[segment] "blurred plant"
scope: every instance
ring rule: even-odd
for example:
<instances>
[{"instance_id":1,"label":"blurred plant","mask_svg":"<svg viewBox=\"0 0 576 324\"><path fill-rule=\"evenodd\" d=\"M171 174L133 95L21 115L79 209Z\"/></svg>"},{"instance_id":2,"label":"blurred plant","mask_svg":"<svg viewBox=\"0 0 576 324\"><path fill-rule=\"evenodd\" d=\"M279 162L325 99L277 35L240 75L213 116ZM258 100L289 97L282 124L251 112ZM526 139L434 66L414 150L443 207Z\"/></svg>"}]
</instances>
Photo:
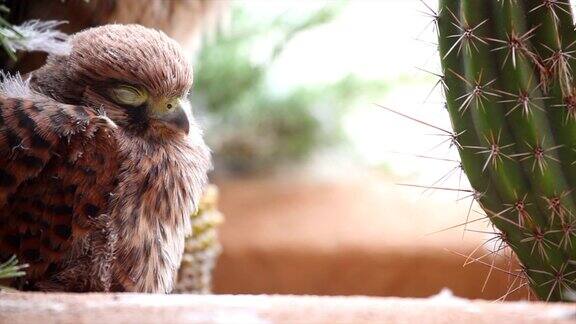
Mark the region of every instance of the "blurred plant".
<instances>
[{"instance_id":1,"label":"blurred plant","mask_svg":"<svg viewBox=\"0 0 576 324\"><path fill-rule=\"evenodd\" d=\"M14 37L21 38L21 36L14 28L11 23L10 24L6 18L10 11L10 9L5 5L0 3L0 42L4 51L11 59L16 60L16 56L15 51L10 45L10 43Z\"/></svg>"},{"instance_id":2,"label":"blurred plant","mask_svg":"<svg viewBox=\"0 0 576 324\"><path fill-rule=\"evenodd\" d=\"M62 54L69 52L69 45L66 41L68 36L55 29L65 22L58 21L45 21L33 20L27 21L17 26L13 25L7 18L10 12L10 8L4 4L0 4L0 44L5 54L13 61L17 60L16 51L42 51L47 53Z\"/></svg>"},{"instance_id":3,"label":"blurred plant","mask_svg":"<svg viewBox=\"0 0 576 324\"><path fill-rule=\"evenodd\" d=\"M26 264L18 264L18 260L17 260L16 256L13 256L5 262L0 265L0 281L7 279L24 276L26 273L22 270L29 266ZM0 285L0 289L7 289L7 288Z\"/></svg>"},{"instance_id":4,"label":"blurred plant","mask_svg":"<svg viewBox=\"0 0 576 324\"><path fill-rule=\"evenodd\" d=\"M240 173L266 170L284 163L298 161L310 155L314 149L344 142L340 119L347 107L362 97L383 89L384 85L380 82L362 80L352 75L330 84L323 84L312 87L300 87L281 94L275 93L268 83L267 72L283 51L290 40L299 34L331 21L338 15L344 2L336 2L303 18L291 18L287 15L266 21L256 19L240 8L233 8L229 32L218 34L212 42L204 45L196 63L196 76L192 99L195 107L205 114L208 126L206 138L214 152L217 169ZM266 52L265 58L257 61L254 57L254 51Z\"/></svg>"},{"instance_id":5,"label":"blurred plant","mask_svg":"<svg viewBox=\"0 0 576 324\"><path fill-rule=\"evenodd\" d=\"M179 293L189 293L206 294L211 292L212 280L212 272L215 266L221 251L221 247L218 237L218 228L224 222L224 217L218 208L219 193L218 188L214 185L209 185L206 189L204 195L201 200L197 212L191 218L193 226L191 235L186 238L184 252L180 268L178 272L178 279L176 284L175 291Z\"/></svg>"}]
</instances>

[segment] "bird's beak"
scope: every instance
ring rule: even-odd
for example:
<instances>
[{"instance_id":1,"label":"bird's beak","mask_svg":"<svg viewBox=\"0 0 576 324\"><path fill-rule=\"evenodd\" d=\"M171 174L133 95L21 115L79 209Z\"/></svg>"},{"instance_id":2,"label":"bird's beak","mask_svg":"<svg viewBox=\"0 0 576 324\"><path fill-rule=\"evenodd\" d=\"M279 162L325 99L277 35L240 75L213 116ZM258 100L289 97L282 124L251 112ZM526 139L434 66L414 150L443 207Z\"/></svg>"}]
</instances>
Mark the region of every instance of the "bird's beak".
<instances>
[{"instance_id":1,"label":"bird's beak","mask_svg":"<svg viewBox=\"0 0 576 324\"><path fill-rule=\"evenodd\" d=\"M172 110L174 111L169 112L164 116L163 120L169 125L188 134L190 129L190 124L188 116L186 110L186 105L180 105Z\"/></svg>"}]
</instances>

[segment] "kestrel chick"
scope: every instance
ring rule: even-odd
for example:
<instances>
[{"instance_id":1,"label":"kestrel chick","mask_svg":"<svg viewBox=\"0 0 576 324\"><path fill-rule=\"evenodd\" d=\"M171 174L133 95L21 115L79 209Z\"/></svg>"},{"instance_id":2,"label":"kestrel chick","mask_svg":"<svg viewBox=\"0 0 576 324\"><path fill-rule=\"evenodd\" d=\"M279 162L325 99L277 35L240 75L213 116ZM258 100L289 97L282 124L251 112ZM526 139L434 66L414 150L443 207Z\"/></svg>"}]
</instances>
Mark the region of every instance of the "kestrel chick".
<instances>
[{"instance_id":1,"label":"kestrel chick","mask_svg":"<svg viewBox=\"0 0 576 324\"><path fill-rule=\"evenodd\" d=\"M9 284L26 290L64 291L100 291L171 292L182 255L185 237L191 230L189 216L195 209L205 185L210 164L210 154L202 139L200 130L192 118L187 96L192 83L192 70L178 44L161 32L136 25L108 25L83 31L70 37L70 52L65 55L51 55L43 67L33 72L26 82L17 77L7 77L0 86L0 261L16 254L22 262L30 264L26 276Z\"/></svg>"}]
</instances>

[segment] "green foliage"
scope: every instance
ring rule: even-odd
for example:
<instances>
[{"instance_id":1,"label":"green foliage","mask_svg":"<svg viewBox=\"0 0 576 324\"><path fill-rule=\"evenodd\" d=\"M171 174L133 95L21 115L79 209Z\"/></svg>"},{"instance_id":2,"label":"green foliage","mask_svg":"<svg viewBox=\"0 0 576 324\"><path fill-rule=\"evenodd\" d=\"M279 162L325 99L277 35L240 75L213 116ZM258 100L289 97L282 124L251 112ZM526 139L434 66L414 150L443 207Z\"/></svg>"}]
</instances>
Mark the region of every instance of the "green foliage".
<instances>
[{"instance_id":1,"label":"green foliage","mask_svg":"<svg viewBox=\"0 0 576 324\"><path fill-rule=\"evenodd\" d=\"M513 0L441 0L438 18L440 55L442 59L446 89L447 106L454 129L454 140L458 147L463 167L475 192L475 197L499 232L500 240L510 246L524 266L520 275L525 275L534 292L542 299L554 301L567 300L576 287L576 190L576 91L573 74L576 62L572 54L576 39L569 1Z\"/></svg>"},{"instance_id":2,"label":"green foliage","mask_svg":"<svg viewBox=\"0 0 576 324\"><path fill-rule=\"evenodd\" d=\"M0 3L0 43L4 51L12 60L16 60L16 53L14 48L9 44L21 38L22 36L17 30L13 28L12 24L5 18L9 13L10 11L8 7Z\"/></svg>"},{"instance_id":3,"label":"green foliage","mask_svg":"<svg viewBox=\"0 0 576 324\"><path fill-rule=\"evenodd\" d=\"M26 264L18 264L18 260L17 260L16 256L12 256L10 259L0 265L0 280L13 278L23 276L25 275L24 269L29 266ZM0 286L0 289L5 289L5 287Z\"/></svg>"},{"instance_id":4,"label":"green foliage","mask_svg":"<svg viewBox=\"0 0 576 324\"><path fill-rule=\"evenodd\" d=\"M323 84L312 87L299 87L284 93L276 93L269 85L268 72L291 39L303 32L330 21L337 15L342 5L337 2L304 18L284 17L270 19L254 18L239 8L233 9L230 30L220 34L212 41L204 45L196 63L195 84L192 96L194 108L204 112L208 120L206 139L213 150L218 168L236 172L262 171L280 164L301 160L317 148L341 142L343 138L339 119L349 105L372 92L383 90L384 84L366 81L350 76L329 84ZM264 57L259 60L254 59L255 49Z\"/></svg>"}]
</instances>

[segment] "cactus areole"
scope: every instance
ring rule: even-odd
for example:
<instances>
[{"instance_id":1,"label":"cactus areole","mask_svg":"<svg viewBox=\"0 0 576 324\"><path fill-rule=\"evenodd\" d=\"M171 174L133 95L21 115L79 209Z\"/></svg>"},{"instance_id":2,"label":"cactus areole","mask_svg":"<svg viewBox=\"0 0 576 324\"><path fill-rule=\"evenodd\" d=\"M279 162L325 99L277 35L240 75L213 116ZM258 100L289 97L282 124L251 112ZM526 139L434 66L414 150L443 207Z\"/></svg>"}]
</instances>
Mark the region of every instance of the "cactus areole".
<instances>
[{"instance_id":1,"label":"cactus areole","mask_svg":"<svg viewBox=\"0 0 576 324\"><path fill-rule=\"evenodd\" d=\"M453 127L454 141L458 148L463 168L473 188L476 199L500 233L500 237L513 250L523 266L521 272L534 292L543 300L556 301L573 301L576 289L576 36L569 0L440 0L437 21L447 107Z\"/></svg>"}]
</instances>

